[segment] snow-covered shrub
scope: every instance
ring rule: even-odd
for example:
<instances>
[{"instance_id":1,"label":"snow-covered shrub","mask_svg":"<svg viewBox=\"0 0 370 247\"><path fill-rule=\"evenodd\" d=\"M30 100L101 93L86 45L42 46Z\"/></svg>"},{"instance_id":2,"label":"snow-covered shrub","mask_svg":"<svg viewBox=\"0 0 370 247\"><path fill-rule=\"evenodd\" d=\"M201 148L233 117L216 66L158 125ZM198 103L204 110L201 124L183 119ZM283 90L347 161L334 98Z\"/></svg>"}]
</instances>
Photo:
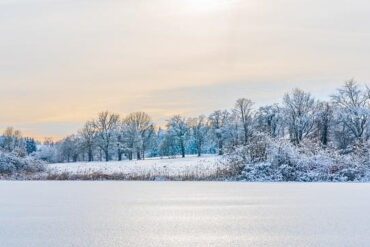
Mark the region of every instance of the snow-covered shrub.
<instances>
[{"instance_id":1,"label":"snow-covered shrub","mask_svg":"<svg viewBox=\"0 0 370 247\"><path fill-rule=\"evenodd\" d=\"M228 155L226 161L230 164L240 168L239 178L248 181L363 181L369 169L367 159L363 152L347 154L341 154L337 151L333 149L324 149L311 142L303 142L298 146L293 145L287 140L264 137L259 136L255 139L256 143L252 143L253 141L248 145L237 147Z\"/></svg>"},{"instance_id":2,"label":"snow-covered shrub","mask_svg":"<svg viewBox=\"0 0 370 247\"><path fill-rule=\"evenodd\" d=\"M11 153L4 152L0 151L0 174L11 174L19 172L37 172L42 171L45 169L44 164L42 161L35 159L31 157L21 157L16 153L13 152Z\"/></svg>"},{"instance_id":3,"label":"snow-covered shrub","mask_svg":"<svg viewBox=\"0 0 370 247\"><path fill-rule=\"evenodd\" d=\"M251 162L262 162L267 160L268 150L269 145L271 141L270 137L265 134L261 133L255 133L250 139L250 140L247 146L248 155Z\"/></svg>"},{"instance_id":4,"label":"snow-covered shrub","mask_svg":"<svg viewBox=\"0 0 370 247\"><path fill-rule=\"evenodd\" d=\"M250 181L283 181L282 176L278 169L272 164L268 162L262 162L260 163L250 163L246 165L240 177L245 180Z\"/></svg>"},{"instance_id":5,"label":"snow-covered shrub","mask_svg":"<svg viewBox=\"0 0 370 247\"><path fill-rule=\"evenodd\" d=\"M246 164L250 164L250 160L247 155L246 147L245 146L241 146L236 148L229 154L224 156L224 158L221 163L223 163L229 166L232 171L232 175L236 176L240 174L244 169Z\"/></svg>"},{"instance_id":6,"label":"snow-covered shrub","mask_svg":"<svg viewBox=\"0 0 370 247\"><path fill-rule=\"evenodd\" d=\"M243 169L246 164L267 161L268 148L271 140L267 135L260 133L256 133L255 135L251 136L250 140L248 144L235 147L226 155L226 162L242 169Z\"/></svg>"},{"instance_id":7,"label":"snow-covered shrub","mask_svg":"<svg viewBox=\"0 0 370 247\"><path fill-rule=\"evenodd\" d=\"M59 161L58 156L58 152L57 148L53 145L42 145L36 153L35 151L32 155L35 159L42 160L49 163L55 163Z\"/></svg>"}]
</instances>

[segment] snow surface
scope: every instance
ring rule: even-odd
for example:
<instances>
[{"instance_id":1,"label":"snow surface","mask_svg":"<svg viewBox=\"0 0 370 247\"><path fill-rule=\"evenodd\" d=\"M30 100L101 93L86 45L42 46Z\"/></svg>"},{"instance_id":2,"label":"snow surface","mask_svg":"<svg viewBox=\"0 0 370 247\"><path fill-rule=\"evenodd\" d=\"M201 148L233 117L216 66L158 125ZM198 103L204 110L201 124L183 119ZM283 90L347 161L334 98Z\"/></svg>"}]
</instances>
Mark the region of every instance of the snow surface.
<instances>
[{"instance_id":1,"label":"snow surface","mask_svg":"<svg viewBox=\"0 0 370 247\"><path fill-rule=\"evenodd\" d=\"M66 163L49 164L47 169L50 174L61 174L66 173L74 175L83 175L96 173L109 175L114 174L127 174L140 176L150 174L151 177L160 177L164 176L169 177L194 175L201 176L208 176L216 174L217 170L225 166L218 162L221 157L213 156L198 157L194 156L189 156L185 158L152 158L138 161L136 160L128 161L130 160L103 162L88 162Z\"/></svg>"},{"instance_id":2,"label":"snow surface","mask_svg":"<svg viewBox=\"0 0 370 247\"><path fill-rule=\"evenodd\" d=\"M115 247L126 246L145 247L174 246L179 247L232 246L239 247L252 246L277 247L298 246L303 247L332 246L369 246L370 240L370 184L358 183L249 183L227 182L190 182L80 181L25 181L21 182L7 181L0 181L0 246L9 247Z\"/></svg>"}]
</instances>

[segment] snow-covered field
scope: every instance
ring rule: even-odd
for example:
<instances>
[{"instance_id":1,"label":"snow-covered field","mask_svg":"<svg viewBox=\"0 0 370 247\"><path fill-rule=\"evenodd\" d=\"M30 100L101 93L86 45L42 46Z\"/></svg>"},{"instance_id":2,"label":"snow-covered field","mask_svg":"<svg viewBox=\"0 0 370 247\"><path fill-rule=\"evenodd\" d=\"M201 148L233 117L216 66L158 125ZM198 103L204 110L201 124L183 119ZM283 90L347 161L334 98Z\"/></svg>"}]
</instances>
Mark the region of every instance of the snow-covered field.
<instances>
[{"instance_id":1,"label":"snow-covered field","mask_svg":"<svg viewBox=\"0 0 370 247\"><path fill-rule=\"evenodd\" d=\"M203 179L220 176L220 174L229 168L219 162L220 158L216 156L210 156L200 157L190 156L185 158L162 158L164 159L154 158L137 161L137 160L130 161L126 160L122 161L98 162L59 163L48 165L47 170L49 178L62 179L84 179L97 178L120 179L192 179Z\"/></svg>"}]
</instances>

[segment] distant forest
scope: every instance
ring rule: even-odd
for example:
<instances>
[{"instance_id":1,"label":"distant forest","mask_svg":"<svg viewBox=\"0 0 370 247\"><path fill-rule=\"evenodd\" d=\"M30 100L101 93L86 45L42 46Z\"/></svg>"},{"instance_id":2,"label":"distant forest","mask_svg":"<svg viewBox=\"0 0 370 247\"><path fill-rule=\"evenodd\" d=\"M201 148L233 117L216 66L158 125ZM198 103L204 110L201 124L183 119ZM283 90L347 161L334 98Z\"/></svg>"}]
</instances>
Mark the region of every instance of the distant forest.
<instances>
[{"instance_id":1,"label":"distant forest","mask_svg":"<svg viewBox=\"0 0 370 247\"><path fill-rule=\"evenodd\" d=\"M316 99L308 92L298 89L294 89L283 96L282 102L261 107L255 110L253 101L247 98L241 98L236 101L233 109L223 110L216 110L207 116L187 117L176 115L167 120L165 127L158 127L146 112L134 112L125 116L107 111L99 113L97 117L86 122L78 132L59 141L55 142L48 140L43 143L38 144L31 138L24 138L19 130L10 127L6 129L0 138L0 148L6 152L15 152L24 156L30 155L39 159L49 162L106 161L128 159L144 159L148 157L170 157L178 155L184 157L189 154L195 154L199 156L206 153L221 155L231 153L241 146L248 147L253 144L255 148L262 143L255 140L263 136L275 142L288 142L297 147L301 147L309 144L323 150L333 150L342 154L348 154L358 152L360 147L367 147L370 134L370 91L368 87L360 85L353 80L349 80L332 95L330 101L323 101Z\"/></svg>"}]
</instances>

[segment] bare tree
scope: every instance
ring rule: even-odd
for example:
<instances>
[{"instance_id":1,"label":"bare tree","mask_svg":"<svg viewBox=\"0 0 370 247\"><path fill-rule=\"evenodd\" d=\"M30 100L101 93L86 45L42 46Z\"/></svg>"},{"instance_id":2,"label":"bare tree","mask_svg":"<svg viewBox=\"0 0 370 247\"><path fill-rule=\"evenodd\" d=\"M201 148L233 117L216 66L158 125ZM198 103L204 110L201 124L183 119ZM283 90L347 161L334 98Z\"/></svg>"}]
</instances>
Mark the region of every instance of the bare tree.
<instances>
[{"instance_id":1,"label":"bare tree","mask_svg":"<svg viewBox=\"0 0 370 247\"><path fill-rule=\"evenodd\" d=\"M58 143L61 159L61 161L65 161L70 162L70 161L77 162L79 154L80 154L80 146L81 148L79 141L80 141L78 137L74 135L70 135L72 136L68 136Z\"/></svg>"},{"instance_id":2,"label":"bare tree","mask_svg":"<svg viewBox=\"0 0 370 247\"><path fill-rule=\"evenodd\" d=\"M290 93L285 95L283 100L285 113L285 119L288 126L291 142L297 145L306 137L310 135L314 131L315 108L316 104L310 93L307 93L299 89L295 89Z\"/></svg>"},{"instance_id":3,"label":"bare tree","mask_svg":"<svg viewBox=\"0 0 370 247\"><path fill-rule=\"evenodd\" d=\"M223 111L218 110L209 115L209 124L214 136L216 137L217 143L218 153L219 155L223 155L224 144L225 140L227 137L227 131L228 125L230 121L230 114L227 110Z\"/></svg>"},{"instance_id":4,"label":"bare tree","mask_svg":"<svg viewBox=\"0 0 370 247\"><path fill-rule=\"evenodd\" d=\"M234 108L234 112L239 120L242 127L243 134L244 144L248 143L248 139L250 135L252 124L253 119L252 114L252 110L253 102L250 100L245 98L241 98L237 100Z\"/></svg>"},{"instance_id":5,"label":"bare tree","mask_svg":"<svg viewBox=\"0 0 370 247\"><path fill-rule=\"evenodd\" d=\"M103 151L105 156L105 160L108 161L110 160L110 154L109 152L115 140L115 135L119 122L119 116L118 114L114 114L107 111L98 114L98 118L94 121L93 120L93 125L96 132L97 138L97 144L99 148Z\"/></svg>"},{"instance_id":6,"label":"bare tree","mask_svg":"<svg viewBox=\"0 0 370 247\"><path fill-rule=\"evenodd\" d=\"M3 134L3 137L2 146L6 151L11 152L15 150L16 149L24 149L24 141L22 135L20 131L13 128L14 127L9 127L7 128L6 128Z\"/></svg>"},{"instance_id":7,"label":"bare tree","mask_svg":"<svg viewBox=\"0 0 370 247\"><path fill-rule=\"evenodd\" d=\"M280 107L276 104L272 105L266 106L260 107L256 115L256 128L257 130L268 134L272 137L274 138L283 135L284 130L282 112L281 107Z\"/></svg>"},{"instance_id":8,"label":"bare tree","mask_svg":"<svg viewBox=\"0 0 370 247\"><path fill-rule=\"evenodd\" d=\"M117 155L118 161L121 161L124 153L127 148L127 144L124 138L124 135L122 129L122 125L117 132L117 138L116 142L117 146Z\"/></svg>"},{"instance_id":9,"label":"bare tree","mask_svg":"<svg viewBox=\"0 0 370 247\"><path fill-rule=\"evenodd\" d=\"M124 131L128 141L128 145L131 150L131 158L132 156L132 152L136 152L137 159L139 160L145 158L145 151L149 143L150 139L154 133L154 125L149 115L144 112L136 112L128 115L124 120Z\"/></svg>"},{"instance_id":10,"label":"bare tree","mask_svg":"<svg viewBox=\"0 0 370 247\"><path fill-rule=\"evenodd\" d=\"M88 155L88 160L89 162L93 161L94 157L93 152L95 146L96 130L94 127L94 123L93 121L89 121L85 123L84 127L80 130L79 134L82 140L81 141L82 148L86 150Z\"/></svg>"},{"instance_id":11,"label":"bare tree","mask_svg":"<svg viewBox=\"0 0 370 247\"><path fill-rule=\"evenodd\" d=\"M370 134L369 132L370 106L370 92L368 88L363 89L362 90L354 80L348 80L342 88L338 89L337 94L333 95L332 98L333 105L335 106L335 116L338 128L342 128L342 135L348 135L355 140L361 142L368 139Z\"/></svg>"},{"instance_id":12,"label":"bare tree","mask_svg":"<svg viewBox=\"0 0 370 247\"><path fill-rule=\"evenodd\" d=\"M318 110L317 117L315 122L316 126L315 131L316 131L316 135L321 144L325 147L328 145L331 128L333 120L333 111L331 105L327 102L320 102L318 105Z\"/></svg>"}]
</instances>

